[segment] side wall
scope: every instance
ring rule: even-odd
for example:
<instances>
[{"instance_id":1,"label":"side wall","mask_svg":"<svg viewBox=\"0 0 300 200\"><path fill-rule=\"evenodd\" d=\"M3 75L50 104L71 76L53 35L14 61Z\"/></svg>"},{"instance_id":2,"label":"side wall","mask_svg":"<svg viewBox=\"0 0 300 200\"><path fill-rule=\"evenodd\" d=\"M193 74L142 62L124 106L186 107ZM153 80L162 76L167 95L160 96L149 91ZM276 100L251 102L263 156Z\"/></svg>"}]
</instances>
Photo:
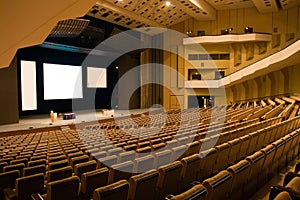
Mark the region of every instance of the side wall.
<instances>
[{"instance_id":1,"label":"side wall","mask_svg":"<svg viewBox=\"0 0 300 200\"><path fill-rule=\"evenodd\" d=\"M15 57L8 68L0 69L0 91L1 95L0 102L0 125L5 124L16 123L19 121L18 104L18 90L17 69L17 58Z\"/></svg>"}]
</instances>

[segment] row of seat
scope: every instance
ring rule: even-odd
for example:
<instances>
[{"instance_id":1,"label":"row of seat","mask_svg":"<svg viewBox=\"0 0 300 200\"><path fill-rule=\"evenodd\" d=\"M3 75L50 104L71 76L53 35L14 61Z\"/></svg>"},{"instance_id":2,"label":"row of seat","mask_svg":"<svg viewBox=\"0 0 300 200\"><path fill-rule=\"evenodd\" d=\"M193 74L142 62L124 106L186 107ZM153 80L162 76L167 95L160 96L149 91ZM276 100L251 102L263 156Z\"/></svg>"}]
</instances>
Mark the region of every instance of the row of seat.
<instances>
[{"instance_id":1,"label":"row of seat","mask_svg":"<svg viewBox=\"0 0 300 200\"><path fill-rule=\"evenodd\" d=\"M295 166L292 168L294 169L285 174L283 182L283 185L278 185L271 187L271 190L269 196L269 200L289 200L300 199L300 162L297 162Z\"/></svg>"},{"instance_id":2,"label":"row of seat","mask_svg":"<svg viewBox=\"0 0 300 200\"><path fill-rule=\"evenodd\" d=\"M177 195L169 195L168 199L176 200L191 199L206 199L204 200L213 199L247 199L273 176L272 172L277 172L277 162L285 162L285 153L289 154L298 155L299 149L299 145L298 144L300 136L300 129L299 129L289 134L296 134L298 131L298 136L294 138L296 145L287 147L285 152L281 151L280 148L276 149L273 144L269 145L249 156L237 163L220 172L214 176L203 181L202 183L194 182L194 186L184 192ZM288 187L294 186L293 189L295 189L294 182L290 182ZM282 140L284 138L280 138L278 141Z\"/></svg>"}]
</instances>

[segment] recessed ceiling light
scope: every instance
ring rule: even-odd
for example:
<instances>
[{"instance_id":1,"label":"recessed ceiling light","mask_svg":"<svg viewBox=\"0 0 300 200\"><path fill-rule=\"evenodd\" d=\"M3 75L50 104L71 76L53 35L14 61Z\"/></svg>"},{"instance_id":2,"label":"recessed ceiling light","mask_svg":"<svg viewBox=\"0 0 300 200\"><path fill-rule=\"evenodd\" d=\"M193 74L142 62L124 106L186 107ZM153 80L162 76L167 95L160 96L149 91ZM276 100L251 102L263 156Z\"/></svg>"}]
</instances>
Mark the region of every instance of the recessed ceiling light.
<instances>
[{"instance_id":1,"label":"recessed ceiling light","mask_svg":"<svg viewBox=\"0 0 300 200\"><path fill-rule=\"evenodd\" d=\"M171 4L171 2L170 1L166 1L166 6L170 6Z\"/></svg>"}]
</instances>

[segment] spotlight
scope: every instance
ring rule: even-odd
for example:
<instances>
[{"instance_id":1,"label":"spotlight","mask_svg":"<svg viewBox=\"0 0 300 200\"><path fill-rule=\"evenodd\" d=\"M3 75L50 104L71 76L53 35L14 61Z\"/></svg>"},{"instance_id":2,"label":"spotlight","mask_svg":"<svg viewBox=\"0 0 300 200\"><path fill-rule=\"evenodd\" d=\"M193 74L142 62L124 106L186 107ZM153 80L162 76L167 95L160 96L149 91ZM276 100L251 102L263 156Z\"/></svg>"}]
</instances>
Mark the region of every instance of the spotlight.
<instances>
[{"instance_id":1,"label":"spotlight","mask_svg":"<svg viewBox=\"0 0 300 200\"><path fill-rule=\"evenodd\" d=\"M166 1L165 5L166 3L166 6L170 6L171 4L171 2L170 1Z\"/></svg>"},{"instance_id":2,"label":"spotlight","mask_svg":"<svg viewBox=\"0 0 300 200\"><path fill-rule=\"evenodd\" d=\"M244 32L245 33L253 33L253 27L245 27Z\"/></svg>"}]
</instances>

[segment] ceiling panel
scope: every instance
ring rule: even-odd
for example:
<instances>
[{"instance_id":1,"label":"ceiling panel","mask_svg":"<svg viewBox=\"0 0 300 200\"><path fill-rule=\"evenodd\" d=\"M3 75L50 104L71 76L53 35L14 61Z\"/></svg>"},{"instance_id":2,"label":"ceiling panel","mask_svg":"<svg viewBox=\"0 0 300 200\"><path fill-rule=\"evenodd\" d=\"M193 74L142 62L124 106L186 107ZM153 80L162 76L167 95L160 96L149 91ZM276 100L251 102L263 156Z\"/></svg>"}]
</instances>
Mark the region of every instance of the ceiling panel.
<instances>
[{"instance_id":1,"label":"ceiling panel","mask_svg":"<svg viewBox=\"0 0 300 200\"><path fill-rule=\"evenodd\" d=\"M285 9L287 9L295 6L300 5L300 0L279 0L282 8Z\"/></svg>"},{"instance_id":2,"label":"ceiling panel","mask_svg":"<svg viewBox=\"0 0 300 200\"><path fill-rule=\"evenodd\" d=\"M250 0L205 0L216 9L218 10L235 9L251 7L254 7L254 5L252 1Z\"/></svg>"},{"instance_id":3,"label":"ceiling panel","mask_svg":"<svg viewBox=\"0 0 300 200\"><path fill-rule=\"evenodd\" d=\"M277 5L276 0L252 0L254 4L260 13L264 13L277 12L279 9Z\"/></svg>"}]
</instances>

